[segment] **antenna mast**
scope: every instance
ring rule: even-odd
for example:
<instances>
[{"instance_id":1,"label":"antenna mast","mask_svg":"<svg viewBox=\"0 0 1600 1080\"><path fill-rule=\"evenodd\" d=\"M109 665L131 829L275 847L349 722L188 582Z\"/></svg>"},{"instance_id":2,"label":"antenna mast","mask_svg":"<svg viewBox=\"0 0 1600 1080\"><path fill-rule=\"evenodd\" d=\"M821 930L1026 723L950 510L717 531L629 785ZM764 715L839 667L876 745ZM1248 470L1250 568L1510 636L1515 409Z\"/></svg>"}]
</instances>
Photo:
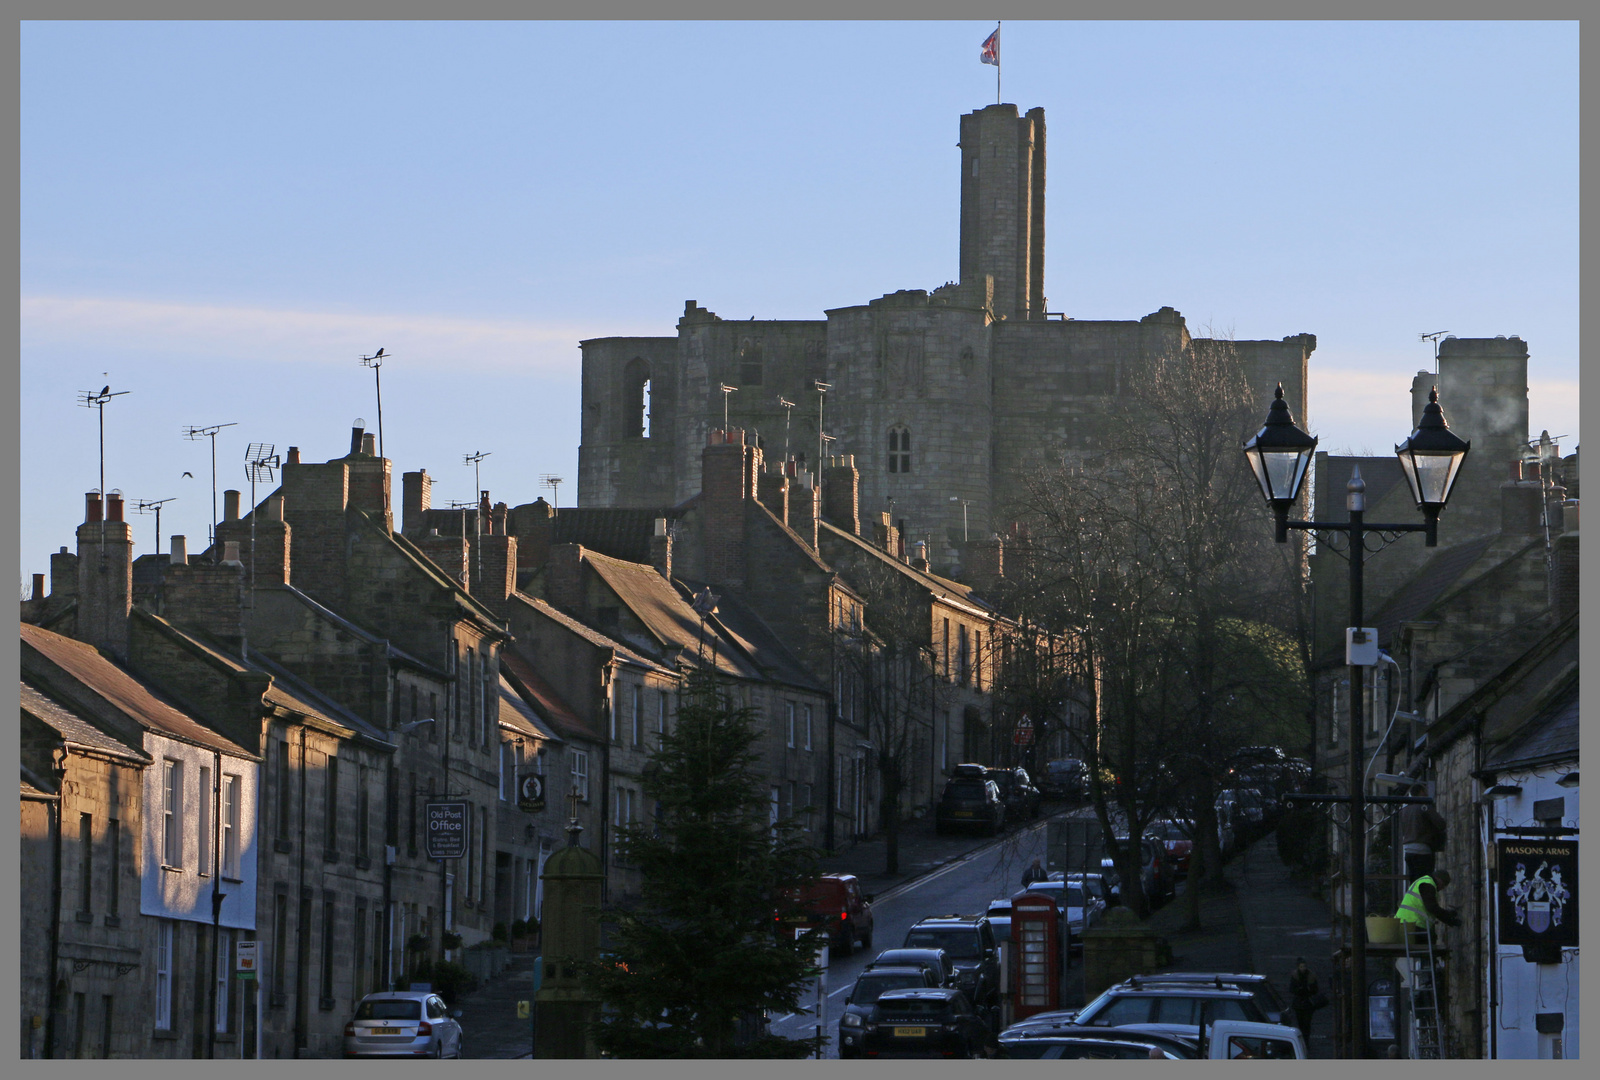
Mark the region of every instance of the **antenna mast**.
<instances>
[{"instance_id":1,"label":"antenna mast","mask_svg":"<svg viewBox=\"0 0 1600 1080\"><path fill-rule=\"evenodd\" d=\"M139 500L136 505L137 512L143 514L153 510L155 517L156 534L155 553L159 554L162 546L160 519L162 505L169 501L175 501L176 497L171 497L159 500Z\"/></svg>"},{"instance_id":2,"label":"antenna mast","mask_svg":"<svg viewBox=\"0 0 1600 1080\"><path fill-rule=\"evenodd\" d=\"M212 480L212 500L213 516L208 544L214 544L218 518L217 507L217 477L215 437L222 428L238 425L231 423L202 426L186 426L183 432L184 438L197 442L201 438L209 438L211 442Z\"/></svg>"},{"instance_id":3,"label":"antenna mast","mask_svg":"<svg viewBox=\"0 0 1600 1080\"><path fill-rule=\"evenodd\" d=\"M550 487L552 490L552 508L558 508L558 491L560 484L564 482L563 478L554 474L540 474L541 485Z\"/></svg>"},{"instance_id":4,"label":"antenna mast","mask_svg":"<svg viewBox=\"0 0 1600 1080\"><path fill-rule=\"evenodd\" d=\"M476 538L482 536L483 528L481 505L485 494L481 488L480 468L482 460L493 452L476 451L471 454L464 455L464 464L473 465L475 472L475 489L478 493L478 502L474 504L475 531L474 552L478 580L482 582L482 570L481 566L482 552L481 543Z\"/></svg>"},{"instance_id":5,"label":"antenna mast","mask_svg":"<svg viewBox=\"0 0 1600 1080\"><path fill-rule=\"evenodd\" d=\"M778 403L785 411L784 469L786 473L788 469L790 422L792 411L797 403L789 401L780 394L778 398Z\"/></svg>"},{"instance_id":6,"label":"antenna mast","mask_svg":"<svg viewBox=\"0 0 1600 1080\"><path fill-rule=\"evenodd\" d=\"M247 659L248 639L248 625L252 622L255 603L255 571L257 506L256 497L256 485L258 481L273 482L273 471L279 467L279 460L273 444L253 443L247 447L245 456L247 476L251 483L250 536L249 614L245 626L241 628L241 659Z\"/></svg>"},{"instance_id":7,"label":"antenna mast","mask_svg":"<svg viewBox=\"0 0 1600 1080\"><path fill-rule=\"evenodd\" d=\"M365 355L360 358L361 364L374 370L376 388L377 402L379 457L384 457L383 426L381 400L381 375L380 370L384 361L391 354L386 354L385 349L381 347L373 355Z\"/></svg>"},{"instance_id":8,"label":"antenna mast","mask_svg":"<svg viewBox=\"0 0 1600 1080\"><path fill-rule=\"evenodd\" d=\"M78 403L84 408L99 408L99 492L105 494L104 465L104 407L112 398L130 393L129 391L112 392L108 383L100 392L79 392ZM102 514L102 535L104 532L104 514Z\"/></svg>"},{"instance_id":9,"label":"antenna mast","mask_svg":"<svg viewBox=\"0 0 1600 1080\"><path fill-rule=\"evenodd\" d=\"M1449 331L1440 331L1436 332L1424 333L1419 334L1419 341L1432 341L1434 349L1434 374L1437 379L1438 371L1438 358L1439 340L1444 336L1450 333Z\"/></svg>"}]
</instances>

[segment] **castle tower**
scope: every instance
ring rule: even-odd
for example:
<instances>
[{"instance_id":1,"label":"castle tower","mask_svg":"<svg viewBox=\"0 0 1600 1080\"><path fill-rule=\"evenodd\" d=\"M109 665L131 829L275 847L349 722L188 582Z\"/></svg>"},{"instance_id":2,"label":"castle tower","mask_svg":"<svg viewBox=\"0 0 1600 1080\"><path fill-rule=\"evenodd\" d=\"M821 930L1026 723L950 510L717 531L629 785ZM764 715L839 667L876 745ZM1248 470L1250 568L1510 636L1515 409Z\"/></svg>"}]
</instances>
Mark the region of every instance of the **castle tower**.
<instances>
[{"instance_id":1,"label":"castle tower","mask_svg":"<svg viewBox=\"0 0 1600 1080\"><path fill-rule=\"evenodd\" d=\"M1044 254L1045 129L1043 108L1036 107L1020 118L1015 104L996 104L962 116L960 134L962 169L960 241L960 283L980 287L985 276L993 277L993 308L996 316L1013 320L1044 317L1045 301L1043 286Z\"/></svg>"}]
</instances>

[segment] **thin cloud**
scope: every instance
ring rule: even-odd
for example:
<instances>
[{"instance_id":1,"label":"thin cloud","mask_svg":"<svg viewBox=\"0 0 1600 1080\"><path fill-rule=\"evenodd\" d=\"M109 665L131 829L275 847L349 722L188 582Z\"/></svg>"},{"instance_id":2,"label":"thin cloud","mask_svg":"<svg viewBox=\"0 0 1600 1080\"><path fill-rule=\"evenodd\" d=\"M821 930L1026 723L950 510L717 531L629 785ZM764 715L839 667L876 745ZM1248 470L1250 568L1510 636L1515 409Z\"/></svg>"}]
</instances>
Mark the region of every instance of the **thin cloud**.
<instances>
[{"instance_id":1,"label":"thin cloud","mask_svg":"<svg viewBox=\"0 0 1600 1080\"><path fill-rule=\"evenodd\" d=\"M578 325L531 321L370 312L331 312L93 297L33 296L20 300L21 339L24 350L66 348L158 353L167 356L346 365L382 346L400 362L423 369L496 371L549 376L578 376L578 340L595 337L661 335L662 327Z\"/></svg>"}]
</instances>

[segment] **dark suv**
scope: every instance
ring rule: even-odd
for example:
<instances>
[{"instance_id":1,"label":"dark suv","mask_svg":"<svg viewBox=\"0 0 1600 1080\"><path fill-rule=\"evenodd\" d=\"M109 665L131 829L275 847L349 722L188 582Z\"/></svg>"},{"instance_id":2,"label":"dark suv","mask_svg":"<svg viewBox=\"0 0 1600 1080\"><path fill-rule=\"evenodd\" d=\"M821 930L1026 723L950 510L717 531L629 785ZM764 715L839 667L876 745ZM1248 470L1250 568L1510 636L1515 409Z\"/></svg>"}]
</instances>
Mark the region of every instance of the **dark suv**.
<instances>
[{"instance_id":1,"label":"dark suv","mask_svg":"<svg viewBox=\"0 0 1600 1080\"><path fill-rule=\"evenodd\" d=\"M845 1001L838 1029L840 1058L860 1057L863 1037L868 1026L876 1023L877 1004L881 995L893 990L930 988L940 986L939 976L929 968L921 966L881 966L873 964L861 973Z\"/></svg>"},{"instance_id":2,"label":"dark suv","mask_svg":"<svg viewBox=\"0 0 1600 1080\"><path fill-rule=\"evenodd\" d=\"M1041 812L1042 795L1032 783L1025 769L1018 767L1008 768L991 768L987 770L987 779L994 781L999 789L1008 821L1021 821L1026 818L1038 819Z\"/></svg>"},{"instance_id":3,"label":"dark suv","mask_svg":"<svg viewBox=\"0 0 1600 1080\"><path fill-rule=\"evenodd\" d=\"M1037 785L1044 798L1055 800L1066 800L1079 801L1088 797L1088 769L1080 759L1067 758L1048 761L1044 770L1037 780Z\"/></svg>"},{"instance_id":4,"label":"dark suv","mask_svg":"<svg viewBox=\"0 0 1600 1080\"><path fill-rule=\"evenodd\" d=\"M889 990L877 999L875 1021L865 1024L862 1048L866 1057L893 1055L937 1055L949 1058L975 1058L985 1056L993 1038L987 1021L960 990L945 988Z\"/></svg>"},{"instance_id":5,"label":"dark suv","mask_svg":"<svg viewBox=\"0 0 1600 1080\"><path fill-rule=\"evenodd\" d=\"M988 1007L998 1003L1000 992L999 952L993 929L986 916L949 915L922 919L908 930L902 947L944 949L955 968L954 986L968 994L969 998L980 1007Z\"/></svg>"},{"instance_id":6,"label":"dark suv","mask_svg":"<svg viewBox=\"0 0 1600 1080\"><path fill-rule=\"evenodd\" d=\"M936 808L935 828L937 833L944 834L954 827L975 827L990 835L998 833L1005 823L1006 807L996 784L980 775L975 776L958 773L947 782Z\"/></svg>"}]
</instances>

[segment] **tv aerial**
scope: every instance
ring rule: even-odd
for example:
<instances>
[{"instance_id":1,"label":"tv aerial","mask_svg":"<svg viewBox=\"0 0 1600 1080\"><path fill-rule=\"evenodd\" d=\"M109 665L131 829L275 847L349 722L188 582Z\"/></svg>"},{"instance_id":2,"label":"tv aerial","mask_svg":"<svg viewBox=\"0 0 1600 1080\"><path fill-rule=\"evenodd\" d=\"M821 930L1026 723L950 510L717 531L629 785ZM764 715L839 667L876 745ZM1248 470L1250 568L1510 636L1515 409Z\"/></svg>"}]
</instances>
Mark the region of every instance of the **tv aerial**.
<instances>
[{"instance_id":1,"label":"tv aerial","mask_svg":"<svg viewBox=\"0 0 1600 1080\"><path fill-rule=\"evenodd\" d=\"M213 520L208 541L214 543L216 523L218 519L217 508L217 496L216 435L223 429L230 426L237 426L236 422L201 426L191 425L185 427L182 433L187 440L196 441L202 438L209 438L211 443Z\"/></svg>"},{"instance_id":2,"label":"tv aerial","mask_svg":"<svg viewBox=\"0 0 1600 1080\"><path fill-rule=\"evenodd\" d=\"M383 430L381 400L381 366L393 354L387 354L385 348L380 347L374 354L360 356L361 365L371 368L374 372L377 401L379 458L384 456Z\"/></svg>"},{"instance_id":3,"label":"tv aerial","mask_svg":"<svg viewBox=\"0 0 1600 1080\"><path fill-rule=\"evenodd\" d=\"M552 499L551 504L553 508L558 506L558 493L559 487L565 480L559 475L545 473L547 474L540 474L539 478L542 485L552 488Z\"/></svg>"}]
</instances>

